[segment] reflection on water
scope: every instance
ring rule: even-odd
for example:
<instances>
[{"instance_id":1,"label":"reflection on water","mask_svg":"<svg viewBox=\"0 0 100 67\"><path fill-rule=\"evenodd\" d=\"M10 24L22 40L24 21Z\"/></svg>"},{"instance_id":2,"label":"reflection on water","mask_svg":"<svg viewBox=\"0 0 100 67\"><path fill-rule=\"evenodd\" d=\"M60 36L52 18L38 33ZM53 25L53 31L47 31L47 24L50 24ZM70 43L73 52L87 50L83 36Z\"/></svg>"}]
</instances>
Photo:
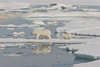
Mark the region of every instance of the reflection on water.
<instances>
[{"instance_id":1,"label":"reflection on water","mask_svg":"<svg viewBox=\"0 0 100 67\"><path fill-rule=\"evenodd\" d=\"M5 44L6 43L2 44L7 47L0 47L0 59L1 59L0 63L0 67L9 67L7 66L12 67L73 67L74 62L75 64L80 63L89 62L91 61L82 60L84 59L79 59L75 58L75 56L71 53L69 53L64 50L57 48L61 45L67 46L68 45L72 45L70 44L63 44L55 45L47 43L15 43ZM23 38L31 38L31 37L34 38L31 36L31 32L37 29L47 29L51 30L52 34L51 36L52 38L56 38L59 37L59 38L61 37L59 33L57 36L57 37L56 37L55 32L55 28L63 26L64 25L59 24L63 21L59 21L57 26L48 26L44 27L40 28L42 27L30 28L23 28L17 29L19 28L14 28L14 30L9 30L2 28L0 28L0 31L3 31L1 32L0 33L0 37L3 38L22 38L22 37L23 36L16 35L18 36L13 36L13 33L16 32L17 32L18 35L18 31L19 32L23 32L21 31L25 32L25 37L24 35ZM18 19L13 19L6 22L0 24L6 24L6 25L10 23L11 24L17 25L24 24L33 24L30 22L22 19L16 18ZM22 23L17 23L20 22ZM10 59L10 63L9 61Z\"/></svg>"},{"instance_id":2,"label":"reflection on water","mask_svg":"<svg viewBox=\"0 0 100 67\"><path fill-rule=\"evenodd\" d=\"M51 53L51 44L46 45L44 42L43 45L41 47L37 46L36 49L32 48L32 51L35 53L41 53L46 54L47 53ZM37 42L37 44L38 44L38 43Z\"/></svg>"},{"instance_id":3,"label":"reflection on water","mask_svg":"<svg viewBox=\"0 0 100 67\"><path fill-rule=\"evenodd\" d=\"M1 60L2 60L4 61L0 61L0 65L4 67L6 67L6 65L12 67L14 66L19 67L23 67L29 65L30 67L34 67L34 65L37 67L57 67L61 66L65 67L68 66L72 67L74 62L75 57L73 56L75 55L70 54L65 51L63 51L60 49L58 49L58 45L53 45L49 43L36 43L38 44L37 46L34 42L33 44L29 43L24 43L26 44L22 43L26 46L24 47L20 47L19 49L19 46L9 47L5 47L5 48L4 50L0 50L0 56ZM15 45L14 43L11 45ZM9 61L10 59L10 63Z\"/></svg>"},{"instance_id":4,"label":"reflection on water","mask_svg":"<svg viewBox=\"0 0 100 67\"><path fill-rule=\"evenodd\" d=\"M18 45L15 44L17 43L12 43L12 45L13 46L8 47L4 47L6 48L4 50L0 50L0 56L1 60L2 60L4 61L0 61L0 66L7 67L7 66L14 67L28 67L26 66L33 67L73 67L73 64L88 62L91 62L88 60L84 60L75 58L75 56L71 53L69 53L64 50L57 48L61 45L54 45L50 43L20 43L18 44L17 42ZM70 45L68 44L60 44L63 45ZM16 46L14 46L13 45L17 45ZM10 63L9 61L10 59Z\"/></svg>"},{"instance_id":5,"label":"reflection on water","mask_svg":"<svg viewBox=\"0 0 100 67\"><path fill-rule=\"evenodd\" d=\"M0 50L6 49L3 47L2 48L0 44Z\"/></svg>"}]
</instances>

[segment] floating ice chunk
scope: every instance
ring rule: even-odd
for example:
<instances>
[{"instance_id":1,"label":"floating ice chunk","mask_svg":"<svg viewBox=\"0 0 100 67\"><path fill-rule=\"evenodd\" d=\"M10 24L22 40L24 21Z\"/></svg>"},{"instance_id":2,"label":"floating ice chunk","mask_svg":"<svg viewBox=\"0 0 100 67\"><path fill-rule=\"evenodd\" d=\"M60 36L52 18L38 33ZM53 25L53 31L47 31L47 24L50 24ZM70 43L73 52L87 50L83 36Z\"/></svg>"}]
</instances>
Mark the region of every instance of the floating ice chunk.
<instances>
[{"instance_id":1,"label":"floating ice chunk","mask_svg":"<svg viewBox=\"0 0 100 67\"><path fill-rule=\"evenodd\" d=\"M19 48L26 47L25 44L21 43L18 43L14 44L0 44L0 50L3 49L4 49L8 47L17 47L18 45Z\"/></svg>"},{"instance_id":2,"label":"floating ice chunk","mask_svg":"<svg viewBox=\"0 0 100 67\"><path fill-rule=\"evenodd\" d=\"M44 25L46 24L42 21L35 21L32 23L39 25Z\"/></svg>"},{"instance_id":3,"label":"floating ice chunk","mask_svg":"<svg viewBox=\"0 0 100 67\"><path fill-rule=\"evenodd\" d=\"M21 43L17 43L17 44L19 47L20 48L26 48L27 46L25 44Z\"/></svg>"},{"instance_id":4,"label":"floating ice chunk","mask_svg":"<svg viewBox=\"0 0 100 67\"><path fill-rule=\"evenodd\" d=\"M66 10L73 9L77 9L77 7L73 7L73 5L69 4L68 5L57 3L52 3L54 4L50 4L51 8L51 9L60 10Z\"/></svg>"},{"instance_id":5,"label":"floating ice chunk","mask_svg":"<svg viewBox=\"0 0 100 67\"><path fill-rule=\"evenodd\" d=\"M99 59L100 55L99 48L100 50L100 44L99 46L100 42L93 42L92 40L92 43L83 44L79 44L78 46L78 44L76 45L62 46L58 47L64 49L69 48L69 50L77 49L79 51L77 51L73 54L77 57L82 58L95 60Z\"/></svg>"},{"instance_id":6,"label":"floating ice chunk","mask_svg":"<svg viewBox=\"0 0 100 67\"><path fill-rule=\"evenodd\" d=\"M0 48L5 48L6 46L4 44L0 44Z\"/></svg>"},{"instance_id":7,"label":"floating ice chunk","mask_svg":"<svg viewBox=\"0 0 100 67\"><path fill-rule=\"evenodd\" d=\"M0 48L4 48L11 47L17 47L21 48L24 47L28 47L23 43L18 43L12 44L6 43L8 44L0 44Z\"/></svg>"},{"instance_id":8,"label":"floating ice chunk","mask_svg":"<svg viewBox=\"0 0 100 67\"><path fill-rule=\"evenodd\" d=\"M22 55L20 54L5 54L2 56L13 57L20 57Z\"/></svg>"},{"instance_id":9,"label":"floating ice chunk","mask_svg":"<svg viewBox=\"0 0 100 67\"><path fill-rule=\"evenodd\" d=\"M16 25L11 24L7 25L11 27Z\"/></svg>"},{"instance_id":10,"label":"floating ice chunk","mask_svg":"<svg viewBox=\"0 0 100 67\"><path fill-rule=\"evenodd\" d=\"M15 25L11 24L7 25L0 25L1 28L10 28L15 27Z\"/></svg>"},{"instance_id":11,"label":"floating ice chunk","mask_svg":"<svg viewBox=\"0 0 100 67\"><path fill-rule=\"evenodd\" d=\"M92 12L99 12L100 10L98 9L82 9L83 11Z\"/></svg>"},{"instance_id":12,"label":"floating ice chunk","mask_svg":"<svg viewBox=\"0 0 100 67\"><path fill-rule=\"evenodd\" d=\"M13 35L25 35L25 32L18 32L20 33L14 32Z\"/></svg>"},{"instance_id":13,"label":"floating ice chunk","mask_svg":"<svg viewBox=\"0 0 100 67\"><path fill-rule=\"evenodd\" d=\"M14 28L6 28L9 30L14 30Z\"/></svg>"},{"instance_id":14,"label":"floating ice chunk","mask_svg":"<svg viewBox=\"0 0 100 67\"><path fill-rule=\"evenodd\" d=\"M3 44L0 44L0 50L6 49L4 48L7 47Z\"/></svg>"},{"instance_id":15,"label":"floating ice chunk","mask_svg":"<svg viewBox=\"0 0 100 67\"><path fill-rule=\"evenodd\" d=\"M18 46L20 48L27 47L24 43L18 43L14 45Z\"/></svg>"},{"instance_id":16,"label":"floating ice chunk","mask_svg":"<svg viewBox=\"0 0 100 67\"><path fill-rule=\"evenodd\" d=\"M57 25L57 22L55 21L53 22L47 22L47 25L52 26L53 25Z\"/></svg>"}]
</instances>

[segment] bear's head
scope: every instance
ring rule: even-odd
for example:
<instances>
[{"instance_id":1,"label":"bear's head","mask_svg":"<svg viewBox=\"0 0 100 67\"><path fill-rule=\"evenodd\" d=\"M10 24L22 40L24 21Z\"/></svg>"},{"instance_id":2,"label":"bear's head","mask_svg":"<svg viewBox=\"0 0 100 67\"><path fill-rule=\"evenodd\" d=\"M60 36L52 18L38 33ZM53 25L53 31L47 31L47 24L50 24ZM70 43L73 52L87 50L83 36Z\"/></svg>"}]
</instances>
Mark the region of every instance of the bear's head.
<instances>
[{"instance_id":1,"label":"bear's head","mask_svg":"<svg viewBox=\"0 0 100 67\"><path fill-rule=\"evenodd\" d=\"M37 34L37 31L33 31L35 32L32 32L32 35Z\"/></svg>"},{"instance_id":2,"label":"bear's head","mask_svg":"<svg viewBox=\"0 0 100 67\"><path fill-rule=\"evenodd\" d=\"M65 34L61 34L61 36L65 36Z\"/></svg>"}]
</instances>

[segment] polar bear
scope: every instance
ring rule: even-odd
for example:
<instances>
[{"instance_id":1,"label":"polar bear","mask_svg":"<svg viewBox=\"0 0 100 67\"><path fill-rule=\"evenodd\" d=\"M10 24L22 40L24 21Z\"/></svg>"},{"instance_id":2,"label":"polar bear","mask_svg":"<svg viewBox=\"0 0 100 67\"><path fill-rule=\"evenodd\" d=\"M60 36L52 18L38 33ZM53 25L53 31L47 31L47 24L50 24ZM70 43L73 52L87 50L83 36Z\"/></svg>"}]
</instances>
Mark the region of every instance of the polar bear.
<instances>
[{"instance_id":1,"label":"polar bear","mask_svg":"<svg viewBox=\"0 0 100 67\"><path fill-rule=\"evenodd\" d=\"M51 39L51 31L49 30L35 30L37 31L33 31L32 34L32 35L37 34L36 40L41 36L44 40L46 36L47 37L49 38L47 39Z\"/></svg>"},{"instance_id":2,"label":"polar bear","mask_svg":"<svg viewBox=\"0 0 100 67\"><path fill-rule=\"evenodd\" d=\"M63 39L67 38L68 40L68 38L71 39L72 37L73 36L69 33L65 34L63 34L61 35L65 38Z\"/></svg>"}]
</instances>

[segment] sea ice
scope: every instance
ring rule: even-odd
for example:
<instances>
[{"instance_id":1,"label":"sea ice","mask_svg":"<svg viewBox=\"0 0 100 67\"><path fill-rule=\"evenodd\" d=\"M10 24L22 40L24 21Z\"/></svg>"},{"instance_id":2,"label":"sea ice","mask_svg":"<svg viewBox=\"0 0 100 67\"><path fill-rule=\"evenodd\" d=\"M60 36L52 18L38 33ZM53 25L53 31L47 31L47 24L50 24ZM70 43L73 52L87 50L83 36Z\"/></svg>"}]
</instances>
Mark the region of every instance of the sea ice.
<instances>
[{"instance_id":1,"label":"sea ice","mask_svg":"<svg viewBox=\"0 0 100 67\"><path fill-rule=\"evenodd\" d=\"M74 50L74 49L79 51L74 52L74 55L77 57L89 59L99 59L100 57L100 52L98 51L100 48L100 44L99 46L100 42L96 41L98 42L94 41L96 42L91 41L91 43L83 44L79 44L66 46L61 46L58 48L63 48L64 49L68 48L70 50Z\"/></svg>"}]
</instances>

